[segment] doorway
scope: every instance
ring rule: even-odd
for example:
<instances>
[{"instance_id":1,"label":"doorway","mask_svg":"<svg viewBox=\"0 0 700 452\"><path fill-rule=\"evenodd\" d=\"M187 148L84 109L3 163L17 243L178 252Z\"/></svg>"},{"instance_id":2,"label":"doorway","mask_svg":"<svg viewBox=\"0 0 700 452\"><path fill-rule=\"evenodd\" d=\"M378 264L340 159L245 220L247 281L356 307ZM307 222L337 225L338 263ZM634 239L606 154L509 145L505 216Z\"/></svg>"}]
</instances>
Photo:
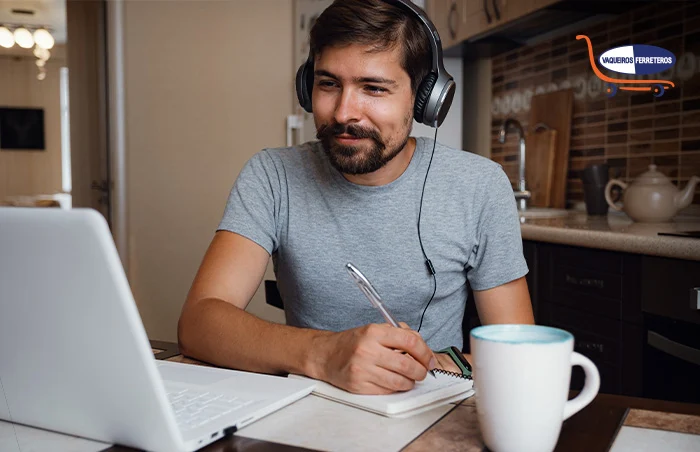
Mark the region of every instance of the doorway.
<instances>
[{"instance_id":1,"label":"doorway","mask_svg":"<svg viewBox=\"0 0 700 452\"><path fill-rule=\"evenodd\" d=\"M70 208L72 201L69 94L67 51L66 0L28 3L20 0L0 1L0 204L21 206L44 205Z\"/></svg>"},{"instance_id":2,"label":"doorway","mask_svg":"<svg viewBox=\"0 0 700 452\"><path fill-rule=\"evenodd\" d=\"M105 1L84 1L48 0L33 2L18 0L0 0L0 202L13 205L31 205L41 201L55 201L62 207L91 207L101 212L111 224L111 210L107 123Z\"/></svg>"}]
</instances>

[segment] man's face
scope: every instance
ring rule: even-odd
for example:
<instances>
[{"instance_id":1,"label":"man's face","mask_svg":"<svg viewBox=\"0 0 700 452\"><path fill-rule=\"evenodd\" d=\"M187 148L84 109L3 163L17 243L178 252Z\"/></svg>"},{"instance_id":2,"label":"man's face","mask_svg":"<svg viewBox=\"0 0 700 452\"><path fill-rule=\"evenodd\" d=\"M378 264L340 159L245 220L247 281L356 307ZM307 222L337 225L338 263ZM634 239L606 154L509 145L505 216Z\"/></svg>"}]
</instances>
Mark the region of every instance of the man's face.
<instances>
[{"instance_id":1,"label":"man's face","mask_svg":"<svg viewBox=\"0 0 700 452\"><path fill-rule=\"evenodd\" d=\"M413 102L410 77L400 65L400 51L399 47L381 52L369 52L370 46L351 45L342 47L327 47L316 59L312 106L318 138L334 167L344 174L366 174L376 171L396 156L405 146L412 128Z\"/></svg>"}]
</instances>

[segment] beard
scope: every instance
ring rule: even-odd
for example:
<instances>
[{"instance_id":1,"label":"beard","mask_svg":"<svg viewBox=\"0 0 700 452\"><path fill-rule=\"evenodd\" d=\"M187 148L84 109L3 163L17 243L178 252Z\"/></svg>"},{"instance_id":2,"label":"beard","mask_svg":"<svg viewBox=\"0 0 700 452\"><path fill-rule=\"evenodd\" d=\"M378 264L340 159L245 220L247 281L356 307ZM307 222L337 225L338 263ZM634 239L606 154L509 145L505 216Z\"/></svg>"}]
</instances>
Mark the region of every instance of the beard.
<instances>
[{"instance_id":1,"label":"beard","mask_svg":"<svg viewBox=\"0 0 700 452\"><path fill-rule=\"evenodd\" d=\"M373 172L384 166L402 151L409 139L410 129L399 144L388 149L386 144L382 139L377 130L366 128L353 124L344 124L334 123L329 125L324 123L318 128L316 136L321 142L324 151L333 167L343 174L359 175ZM356 146L339 144L335 140L335 136L345 134L357 138L365 138L370 140L370 149L364 149L367 143Z\"/></svg>"}]
</instances>

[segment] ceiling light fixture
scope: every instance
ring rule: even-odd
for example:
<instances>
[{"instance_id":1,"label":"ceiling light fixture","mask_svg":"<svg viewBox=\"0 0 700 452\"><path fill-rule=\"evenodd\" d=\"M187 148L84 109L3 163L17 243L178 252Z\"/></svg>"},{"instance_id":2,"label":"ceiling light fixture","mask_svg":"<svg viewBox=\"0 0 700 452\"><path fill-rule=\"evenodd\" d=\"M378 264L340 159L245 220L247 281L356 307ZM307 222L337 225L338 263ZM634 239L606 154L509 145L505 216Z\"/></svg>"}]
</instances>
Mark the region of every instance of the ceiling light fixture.
<instances>
[{"instance_id":1,"label":"ceiling light fixture","mask_svg":"<svg viewBox=\"0 0 700 452\"><path fill-rule=\"evenodd\" d=\"M49 31L44 28L40 28L35 31L33 35L34 41L38 47L45 49L50 49L54 47L55 41L53 37L49 32Z\"/></svg>"},{"instance_id":2,"label":"ceiling light fixture","mask_svg":"<svg viewBox=\"0 0 700 452\"><path fill-rule=\"evenodd\" d=\"M34 44L34 40L30 31L23 27L21 27L14 30L14 38L16 43L21 47L26 49L31 48Z\"/></svg>"},{"instance_id":3,"label":"ceiling light fixture","mask_svg":"<svg viewBox=\"0 0 700 452\"><path fill-rule=\"evenodd\" d=\"M0 46L6 48L12 48L15 42L13 33L5 26L0 26Z\"/></svg>"},{"instance_id":4,"label":"ceiling light fixture","mask_svg":"<svg viewBox=\"0 0 700 452\"><path fill-rule=\"evenodd\" d=\"M49 27L32 25L28 26L17 24L7 24L0 26L0 46L7 48L13 47L15 43L22 48L27 49L34 47L33 54L37 58L36 63L38 69L37 78L40 80L45 80L47 72L46 63L51 56L49 49L53 48L55 44L55 40L49 31ZM14 28L14 33L10 30ZM30 29L34 30L33 34Z\"/></svg>"}]
</instances>

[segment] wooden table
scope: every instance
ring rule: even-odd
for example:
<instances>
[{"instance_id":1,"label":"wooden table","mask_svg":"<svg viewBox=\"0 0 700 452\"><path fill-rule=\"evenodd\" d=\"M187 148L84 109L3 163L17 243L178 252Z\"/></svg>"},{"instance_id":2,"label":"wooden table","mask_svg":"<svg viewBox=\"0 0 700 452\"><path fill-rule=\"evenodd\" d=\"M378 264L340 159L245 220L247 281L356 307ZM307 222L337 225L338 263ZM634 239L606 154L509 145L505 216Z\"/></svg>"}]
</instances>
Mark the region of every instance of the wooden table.
<instances>
[{"instance_id":1,"label":"wooden table","mask_svg":"<svg viewBox=\"0 0 700 452\"><path fill-rule=\"evenodd\" d=\"M556 451L577 452L588 452L607 451L612 445L618 431L623 425L650 428L665 428L672 426L671 430L700 434L700 419L688 416L700 416L700 405L603 394L599 394L592 403L563 423ZM432 451L450 452L458 450L480 452L487 450L480 438L474 397L457 405L417 437L402 450L406 452ZM268 451L291 452L309 451L304 448L235 436L219 440L201 450L207 452ZM151 345L157 359L193 364L208 365L179 354L176 344L152 341ZM104 452L130 451L134 449L114 445Z\"/></svg>"}]
</instances>

